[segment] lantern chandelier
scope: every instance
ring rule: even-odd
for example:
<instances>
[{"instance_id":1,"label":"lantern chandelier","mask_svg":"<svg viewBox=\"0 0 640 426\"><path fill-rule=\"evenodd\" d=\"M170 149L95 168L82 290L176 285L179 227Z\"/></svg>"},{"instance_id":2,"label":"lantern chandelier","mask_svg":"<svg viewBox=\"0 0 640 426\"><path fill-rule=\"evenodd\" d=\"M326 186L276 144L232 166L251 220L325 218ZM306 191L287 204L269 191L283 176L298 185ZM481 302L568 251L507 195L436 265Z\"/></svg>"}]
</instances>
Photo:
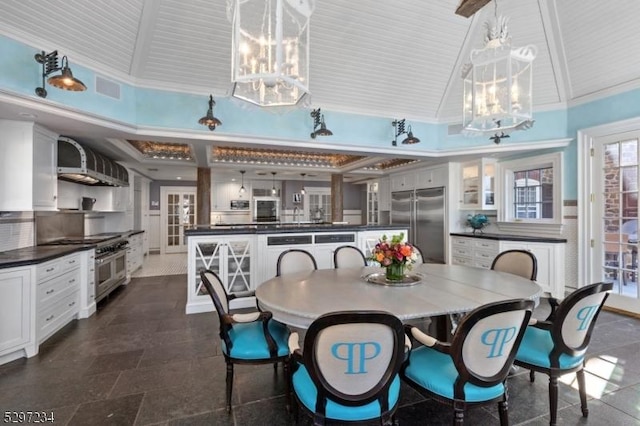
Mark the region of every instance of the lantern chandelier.
<instances>
[{"instance_id":1,"label":"lantern chandelier","mask_svg":"<svg viewBox=\"0 0 640 426\"><path fill-rule=\"evenodd\" d=\"M315 0L228 0L227 4L230 12L232 7L232 66L233 96L260 106L278 106L295 105L309 93L309 21L314 8Z\"/></svg>"},{"instance_id":2,"label":"lantern chandelier","mask_svg":"<svg viewBox=\"0 0 640 426\"><path fill-rule=\"evenodd\" d=\"M464 81L463 116L463 134L469 136L488 136L497 143L514 130L524 130L530 128L534 122L532 118L532 63L537 53L537 47L530 45L512 49L507 27L508 18L497 15L497 1L495 7L494 22L485 22L485 46L481 49L472 50L470 57L471 63L464 66L462 76Z\"/></svg>"}]
</instances>

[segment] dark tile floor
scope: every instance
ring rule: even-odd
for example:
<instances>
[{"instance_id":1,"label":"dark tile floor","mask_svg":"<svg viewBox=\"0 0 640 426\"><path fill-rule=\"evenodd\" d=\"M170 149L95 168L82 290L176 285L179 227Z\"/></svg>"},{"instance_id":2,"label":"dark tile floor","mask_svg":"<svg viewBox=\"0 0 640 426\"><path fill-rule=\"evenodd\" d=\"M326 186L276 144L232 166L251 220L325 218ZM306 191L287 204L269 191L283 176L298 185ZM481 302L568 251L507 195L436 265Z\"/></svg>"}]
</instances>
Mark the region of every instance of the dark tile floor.
<instances>
[{"instance_id":1,"label":"dark tile floor","mask_svg":"<svg viewBox=\"0 0 640 426\"><path fill-rule=\"evenodd\" d=\"M97 314L86 320L74 321L42 345L38 357L18 360L0 367L0 415L7 411L53 411L56 424L83 425L292 425L294 419L285 411L284 380L281 368L275 376L271 365L236 367L232 414L225 412L224 361L219 351L216 314L185 315L186 275L136 279L113 294L108 301L100 306ZM589 352L588 379L590 416L587 420L581 417L577 390L571 388L576 377L570 374L561 385L559 407L559 425L640 425L640 321L603 311L598 322ZM510 398L509 408L511 424L548 425L547 378L540 374L532 385L525 370L509 379ZM410 388L403 385L401 403L397 415L401 425L431 425L450 424L451 411L431 400L426 400ZM499 425L496 407L470 409L467 415L469 425ZM310 424L302 415L300 424Z\"/></svg>"}]
</instances>

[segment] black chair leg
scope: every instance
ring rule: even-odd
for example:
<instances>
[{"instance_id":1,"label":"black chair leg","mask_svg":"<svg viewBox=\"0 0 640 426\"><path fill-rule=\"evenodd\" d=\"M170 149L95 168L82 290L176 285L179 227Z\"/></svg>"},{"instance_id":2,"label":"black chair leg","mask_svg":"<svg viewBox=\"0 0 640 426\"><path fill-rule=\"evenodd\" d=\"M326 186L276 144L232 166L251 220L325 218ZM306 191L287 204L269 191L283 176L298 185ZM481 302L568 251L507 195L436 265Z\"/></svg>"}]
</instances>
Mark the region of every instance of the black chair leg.
<instances>
[{"instance_id":1,"label":"black chair leg","mask_svg":"<svg viewBox=\"0 0 640 426\"><path fill-rule=\"evenodd\" d=\"M550 425L556 425L557 419L558 397L558 378L550 375L549 382L549 394L550 416Z\"/></svg>"},{"instance_id":2,"label":"black chair leg","mask_svg":"<svg viewBox=\"0 0 640 426\"><path fill-rule=\"evenodd\" d=\"M227 398L227 412L231 412L231 402L233 383L233 377L234 373L233 369L233 365L231 362L227 362L226 388Z\"/></svg>"},{"instance_id":3,"label":"black chair leg","mask_svg":"<svg viewBox=\"0 0 640 426\"><path fill-rule=\"evenodd\" d=\"M509 425L508 414L508 403L505 401L500 401L498 404L500 423L501 426L507 426Z\"/></svg>"},{"instance_id":4,"label":"black chair leg","mask_svg":"<svg viewBox=\"0 0 640 426\"><path fill-rule=\"evenodd\" d=\"M461 410L456 408L455 410L454 408L454 420L453 424L456 425L463 425L464 423L464 410Z\"/></svg>"},{"instance_id":5,"label":"black chair leg","mask_svg":"<svg viewBox=\"0 0 640 426\"><path fill-rule=\"evenodd\" d=\"M508 413L508 389L505 383L505 390L504 395L502 400L498 402L498 407L500 422L500 426L509 426Z\"/></svg>"},{"instance_id":6,"label":"black chair leg","mask_svg":"<svg viewBox=\"0 0 640 426\"><path fill-rule=\"evenodd\" d=\"M535 374L534 370L530 370L529 374L530 382L532 382L532 384L535 380Z\"/></svg>"},{"instance_id":7,"label":"black chair leg","mask_svg":"<svg viewBox=\"0 0 640 426\"><path fill-rule=\"evenodd\" d=\"M283 368L285 383L286 405L286 409L289 414L291 411L291 386L290 379L289 362L290 361L287 360L283 361Z\"/></svg>"},{"instance_id":8,"label":"black chair leg","mask_svg":"<svg viewBox=\"0 0 640 426\"><path fill-rule=\"evenodd\" d=\"M584 370L582 369L576 372L579 389L580 398L583 417L588 417L588 410L587 403L586 388Z\"/></svg>"},{"instance_id":9,"label":"black chair leg","mask_svg":"<svg viewBox=\"0 0 640 426\"><path fill-rule=\"evenodd\" d=\"M274 363L274 372L277 372L278 363L276 363L278 362Z\"/></svg>"}]
</instances>

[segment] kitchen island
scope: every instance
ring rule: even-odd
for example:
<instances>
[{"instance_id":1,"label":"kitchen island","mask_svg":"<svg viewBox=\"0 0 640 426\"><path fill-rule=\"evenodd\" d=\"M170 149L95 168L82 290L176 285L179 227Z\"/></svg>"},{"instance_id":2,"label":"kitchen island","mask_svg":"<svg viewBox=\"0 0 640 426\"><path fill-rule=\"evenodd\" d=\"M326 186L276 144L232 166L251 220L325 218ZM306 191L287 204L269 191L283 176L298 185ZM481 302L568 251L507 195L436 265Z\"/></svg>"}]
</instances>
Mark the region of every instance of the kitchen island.
<instances>
[{"instance_id":1,"label":"kitchen island","mask_svg":"<svg viewBox=\"0 0 640 426\"><path fill-rule=\"evenodd\" d=\"M320 223L269 223L271 224L203 225L184 230L188 243L188 296L186 308L186 314L212 311L214 308L210 298L201 282L199 274L201 270L210 269L217 273L229 294L253 291L263 282L275 276L277 259L282 252L291 248L299 248L310 252L315 258L319 269L333 268L333 253L337 247L345 245L357 246L368 257L372 248L384 234L389 236L401 233L407 234L406 225L359 225ZM236 298L232 308L255 306L255 297Z\"/></svg>"}]
</instances>

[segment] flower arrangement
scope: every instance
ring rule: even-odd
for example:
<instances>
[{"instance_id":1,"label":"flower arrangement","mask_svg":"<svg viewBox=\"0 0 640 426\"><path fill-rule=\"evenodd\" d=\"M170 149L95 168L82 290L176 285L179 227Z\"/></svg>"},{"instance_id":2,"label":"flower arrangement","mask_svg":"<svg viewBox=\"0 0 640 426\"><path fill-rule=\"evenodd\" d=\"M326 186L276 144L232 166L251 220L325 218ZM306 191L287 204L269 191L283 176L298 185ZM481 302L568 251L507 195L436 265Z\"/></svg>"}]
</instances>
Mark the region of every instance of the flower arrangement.
<instances>
[{"instance_id":1,"label":"flower arrangement","mask_svg":"<svg viewBox=\"0 0 640 426\"><path fill-rule=\"evenodd\" d=\"M417 255L412 245L403 241L404 237L403 233L400 234L392 236L390 241L385 234L373 249L371 259L387 269L386 277L390 280L401 280L404 276L404 267L411 268L411 264L417 259Z\"/></svg>"}]
</instances>

